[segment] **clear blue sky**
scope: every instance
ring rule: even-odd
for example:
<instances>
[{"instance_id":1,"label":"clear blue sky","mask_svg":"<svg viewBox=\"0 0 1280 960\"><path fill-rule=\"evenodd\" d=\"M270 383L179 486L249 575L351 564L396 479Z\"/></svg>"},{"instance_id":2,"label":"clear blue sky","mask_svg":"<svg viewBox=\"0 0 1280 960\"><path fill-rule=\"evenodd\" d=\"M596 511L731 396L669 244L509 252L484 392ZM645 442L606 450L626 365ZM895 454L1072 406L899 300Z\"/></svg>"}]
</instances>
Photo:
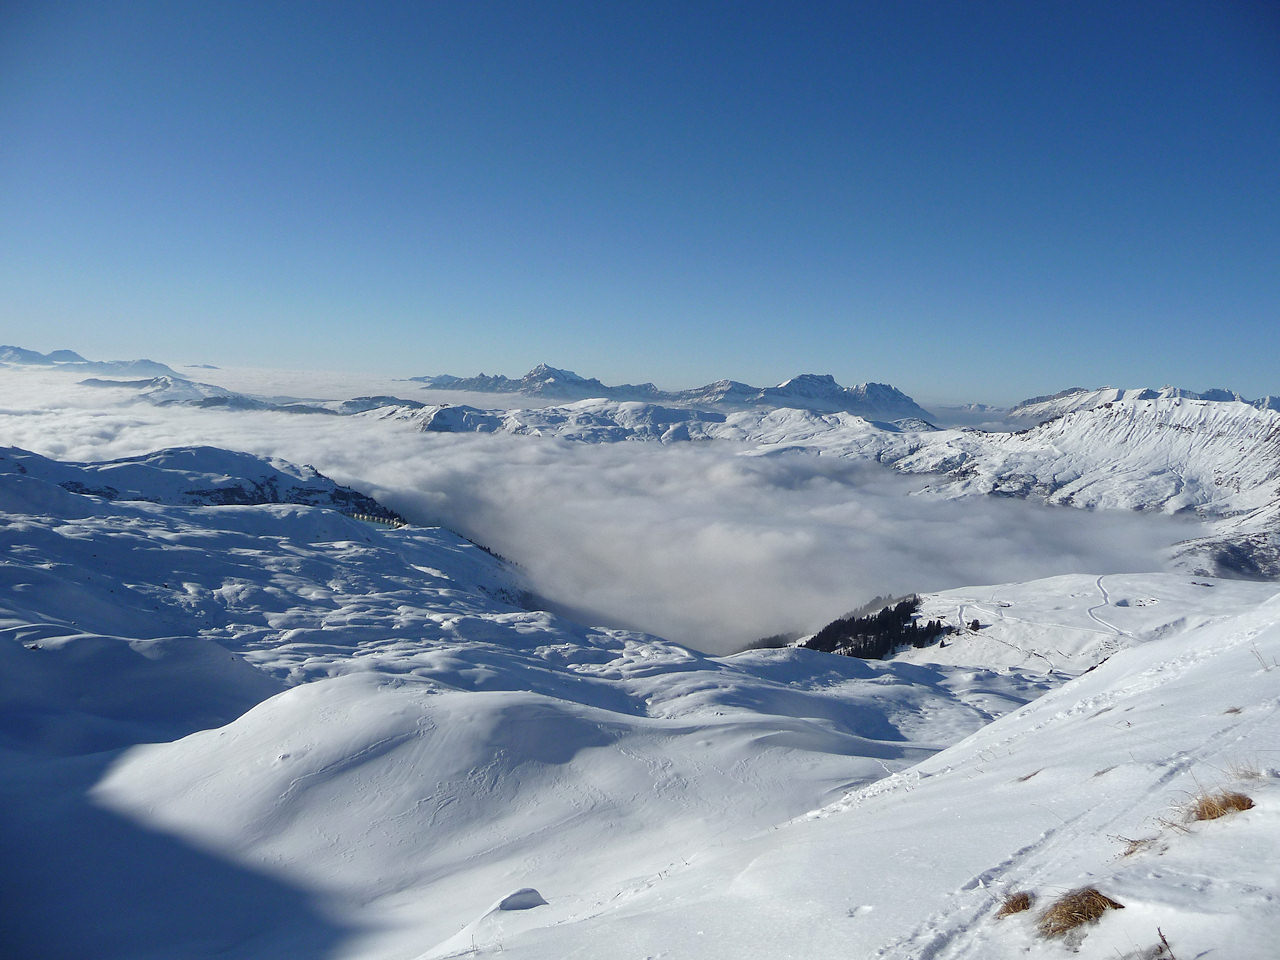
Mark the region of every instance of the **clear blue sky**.
<instances>
[{"instance_id":1,"label":"clear blue sky","mask_svg":"<svg viewBox=\"0 0 1280 960\"><path fill-rule=\"evenodd\" d=\"M687 386L724 376L765 384L802 371L834 373L839 381L888 380L920 398L1005 401L1074 384L1228 386L1250 395L1280 391L1280 4L1235 2L747 2L83 3L6 1L0 12L0 341L89 355L421 373L521 372L541 360L605 379Z\"/></svg>"}]
</instances>

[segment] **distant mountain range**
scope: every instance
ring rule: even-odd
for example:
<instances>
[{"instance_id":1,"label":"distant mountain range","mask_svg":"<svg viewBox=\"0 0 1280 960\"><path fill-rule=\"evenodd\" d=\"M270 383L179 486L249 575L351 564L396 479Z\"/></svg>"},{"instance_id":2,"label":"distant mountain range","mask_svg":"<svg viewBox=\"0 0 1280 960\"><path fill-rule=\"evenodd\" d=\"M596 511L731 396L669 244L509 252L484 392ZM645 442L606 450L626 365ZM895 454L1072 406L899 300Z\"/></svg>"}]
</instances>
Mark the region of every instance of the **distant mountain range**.
<instances>
[{"instance_id":1,"label":"distant mountain range","mask_svg":"<svg viewBox=\"0 0 1280 960\"><path fill-rule=\"evenodd\" d=\"M912 398L891 385L870 382L844 388L831 375L801 374L773 387L758 387L728 379L681 391L663 391L651 383L609 386L594 378L584 378L573 372L540 364L518 379L482 374L467 378L446 375L409 378L428 389L513 394L570 401L600 398L621 401L638 401L688 407L718 407L734 409L767 408L792 408L824 413L850 413L870 419L889 421L907 419L932 420L934 415L917 404Z\"/></svg>"},{"instance_id":2,"label":"distant mountain range","mask_svg":"<svg viewBox=\"0 0 1280 960\"><path fill-rule=\"evenodd\" d=\"M70 350L56 350L47 354L11 345L0 345L0 365L51 366L79 373L106 374L119 376L150 377L166 376L181 379L186 379L165 364L146 359L101 361L91 361Z\"/></svg>"}]
</instances>

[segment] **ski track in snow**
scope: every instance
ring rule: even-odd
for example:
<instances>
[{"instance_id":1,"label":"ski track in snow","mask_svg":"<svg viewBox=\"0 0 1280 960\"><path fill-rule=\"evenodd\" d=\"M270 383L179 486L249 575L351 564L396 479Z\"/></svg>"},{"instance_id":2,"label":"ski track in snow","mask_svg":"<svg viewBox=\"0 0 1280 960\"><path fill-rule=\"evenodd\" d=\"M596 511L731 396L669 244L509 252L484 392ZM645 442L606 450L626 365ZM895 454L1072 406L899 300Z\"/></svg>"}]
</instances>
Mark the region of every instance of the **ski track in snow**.
<instances>
[{"instance_id":1,"label":"ski track in snow","mask_svg":"<svg viewBox=\"0 0 1280 960\"><path fill-rule=\"evenodd\" d=\"M1102 597L1101 602L1087 610L1088 616L1100 625L1118 637L1127 635L1123 631L1099 616L1096 611L1107 608L1110 604L1110 597L1103 583L1104 576L1097 576L1096 585ZM1112 642L1107 648L1107 654L1113 653L1119 647Z\"/></svg>"},{"instance_id":2,"label":"ski track in snow","mask_svg":"<svg viewBox=\"0 0 1280 960\"><path fill-rule=\"evenodd\" d=\"M908 934L880 949L875 955L886 960L951 960L966 957L980 958L987 955L989 922L1000 903L995 893L1012 891L1005 879L1016 875L1018 889L1033 889L1057 883L1074 857L1079 834L1118 836L1118 831L1150 809L1150 797L1176 778L1202 765L1205 758L1219 754L1223 745L1245 738L1242 732L1275 723L1275 703L1271 703L1263 715L1233 722L1206 737L1190 750L1179 748L1153 763L1160 771L1145 792L1116 801L1104 811L1101 807L1070 818L971 879L949 895L946 907L928 917Z\"/></svg>"}]
</instances>

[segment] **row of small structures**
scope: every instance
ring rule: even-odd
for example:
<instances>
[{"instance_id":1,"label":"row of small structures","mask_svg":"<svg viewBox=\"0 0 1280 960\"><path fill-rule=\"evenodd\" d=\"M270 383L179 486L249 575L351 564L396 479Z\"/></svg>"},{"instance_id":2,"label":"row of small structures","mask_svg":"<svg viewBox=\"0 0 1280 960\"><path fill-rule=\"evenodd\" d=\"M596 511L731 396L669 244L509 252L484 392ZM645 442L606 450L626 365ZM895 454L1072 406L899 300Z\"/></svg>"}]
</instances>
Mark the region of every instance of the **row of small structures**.
<instances>
[{"instance_id":1,"label":"row of small structures","mask_svg":"<svg viewBox=\"0 0 1280 960\"><path fill-rule=\"evenodd\" d=\"M397 517L377 516L364 513L346 513L345 515L352 518L366 522L375 523L397 529L403 528L409 525L406 521Z\"/></svg>"}]
</instances>

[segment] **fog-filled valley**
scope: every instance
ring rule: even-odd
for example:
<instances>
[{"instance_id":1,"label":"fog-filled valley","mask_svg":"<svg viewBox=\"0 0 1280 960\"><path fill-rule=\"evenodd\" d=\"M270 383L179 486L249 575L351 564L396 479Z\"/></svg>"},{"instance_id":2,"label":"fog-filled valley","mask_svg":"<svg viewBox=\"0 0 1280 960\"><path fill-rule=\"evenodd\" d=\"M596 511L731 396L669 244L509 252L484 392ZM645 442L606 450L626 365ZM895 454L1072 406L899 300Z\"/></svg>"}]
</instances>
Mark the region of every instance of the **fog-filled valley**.
<instances>
[{"instance_id":1,"label":"fog-filled valley","mask_svg":"<svg viewBox=\"0 0 1280 960\"><path fill-rule=\"evenodd\" d=\"M44 957L431 960L471 956L882 958L889 960L1090 956L1150 960L1219 955L1265 960L1278 936L1273 860L1280 852L1280 592L1280 411L1219 390L1073 391L1034 400L1039 421L1013 430L944 429L915 415L880 418L915 403L892 387L806 375L763 390L721 380L679 404L543 394L566 371L537 366L518 393L440 391L410 380L258 370L174 369L150 361L98 362L0 349L0 854L7 864L0 952ZM809 635L852 610L858 655ZM908 622L910 642L883 641L890 608ZM994 427L1017 419L1016 410L981 410Z\"/></svg>"},{"instance_id":2,"label":"fog-filled valley","mask_svg":"<svg viewBox=\"0 0 1280 960\"><path fill-rule=\"evenodd\" d=\"M139 403L129 392L79 386L63 374L12 372L0 388L1 424L10 444L64 460L100 460L141 455L167 446L212 445L313 465L332 478L372 494L414 522L445 524L521 565L538 595L582 619L647 631L709 652L726 653L773 634L810 631L877 596L1077 572L1124 572L1167 568L1174 543L1204 534L1195 519L1118 510L1094 512L1047 507L1033 500L919 494L927 481L863 459L824 455L789 443L761 445L742 442L589 444L556 439L424 432L397 421ZM423 400L414 383L354 378L307 381L305 374L280 375L287 393L313 397L316 386L366 392L381 388ZM271 373L220 371L227 380L269 388Z\"/></svg>"}]
</instances>

